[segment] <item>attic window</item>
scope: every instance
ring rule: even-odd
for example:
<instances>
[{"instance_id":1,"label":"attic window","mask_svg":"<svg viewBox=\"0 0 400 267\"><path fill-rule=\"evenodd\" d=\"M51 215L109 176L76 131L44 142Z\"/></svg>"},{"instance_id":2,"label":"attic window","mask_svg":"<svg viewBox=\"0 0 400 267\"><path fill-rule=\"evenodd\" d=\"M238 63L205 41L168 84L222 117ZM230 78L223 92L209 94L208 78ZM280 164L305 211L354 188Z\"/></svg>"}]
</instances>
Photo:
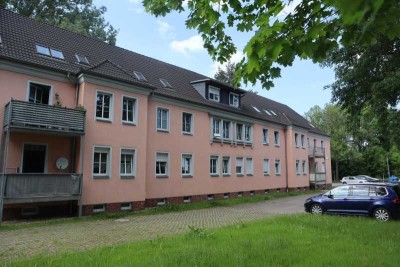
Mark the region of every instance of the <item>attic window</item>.
<instances>
[{"instance_id":1,"label":"attic window","mask_svg":"<svg viewBox=\"0 0 400 267\"><path fill-rule=\"evenodd\" d=\"M2 44L2 39L0 34L0 44Z\"/></svg>"},{"instance_id":2,"label":"attic window","mask_svg":"<svg viewBox=\"0 0 400 267\"><path fill-rule=\"evenodd\" d=\"M257 108L258 107L252 106L254 110L258 112L259 114L260 112L261 111Z\"/></svg>"},{"instance_id":3,"label":"attic window","mask_svg":"<svg viewBox=\"0 0 400 267\"><path fill-rule=\"evenodd\" d=\"M271 116L271 113L267 110L266 109L264 110L265 112L266 113Z\"/></svg>"},{"instance_id":4,"label":"attic window","mask_svg":"<svg viewBox=\"0 0 400 267\"><path fill-rule=\"evenodd\" d=\"M315 128L315 126L310 123L309 123L311 127Z\"/></svg>"},{"instance_id":5,"label":"attic window","mask_svg":"<svg viewBox=\"0 0 400 267\"><path fill-rule=\"evenodd\" d=\"M171 84L166 80L164 79L160 79L160 81L163 85L164 87L168 88L172 88Z\"/></svg>"},{"instance_id":6,"label":"attic window","mask_svg":"<svg viewBox=\"0 0 400 267\"><path fill-rule=\"evenodd\" d=\"M63 53L61 51L53 49L50 49L51 56L55 58L62 59L64 59Z\"/></svg>"},{"instance_id":7,"label":"attic window","mask_svg":"<svg viewBox=\"0 0 400 267\"><path fill-rule=\"evenodd\" d=\"M50 52L49 48L41 45L36 45L36 49L37 53L42 55L51 56L50 53Z\"/></svg>"},{"instance_id":8,"label":"attic window","mask_svg":"<svg viewBox=\"0 0 400 267\"><path fill-rule=\"evenodd\" d=\"M140 81L147 81L147 80L144 75L140 72L136 71L134 71L134 74L136 78Z\"/></svg>"},{"instance_id":9,"label":"attic window","mask_svg":"<svg viewBox=\"0 0 400 267\"><path fill-rule=\"evenodd\" d=\"M274 115L277 116L277 114L272 110L269 111Z\"/></svg>"},{"instance_id":10,"label":"attic window","mask_svg":"<svg viewBox=\"0 0 400 267\"><path fill-rule=\"evenodd\" d=\"M86 56L84 56L76 54L76 56L78 63L82 64L89 65L89 62Z\"/></svg>"}]
</instances>

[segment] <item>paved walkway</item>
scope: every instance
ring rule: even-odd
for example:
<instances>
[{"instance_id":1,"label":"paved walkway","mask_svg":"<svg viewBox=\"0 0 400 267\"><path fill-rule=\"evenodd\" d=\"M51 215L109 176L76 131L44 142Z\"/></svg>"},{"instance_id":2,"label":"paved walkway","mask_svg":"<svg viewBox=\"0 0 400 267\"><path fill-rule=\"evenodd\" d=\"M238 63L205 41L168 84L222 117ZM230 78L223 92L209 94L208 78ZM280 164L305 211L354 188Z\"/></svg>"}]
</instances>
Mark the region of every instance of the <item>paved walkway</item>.
<instances>
[{"instance_id":1,"label":"paved walkway","mask_svg":"<svg viewBox=\"0 0 400 267\"><path fill-rule=\"evenodd\" d=\"M291 214L304 212L303 204L305 199L311 195L303 195L267 201L258 203L237 205L230 207L221 207L181 212L176 212L159 215L137 216L128 217L122 222L111 220L92 221L23 229L7 231L0 231L0 262L24 258L42 254L48 254L86 250L104 246L110 246L123 243L172 235L187 232L189 226L208 228L220 227L242 222L245 222L279 214Z\"/></svg>"}]
</instances>

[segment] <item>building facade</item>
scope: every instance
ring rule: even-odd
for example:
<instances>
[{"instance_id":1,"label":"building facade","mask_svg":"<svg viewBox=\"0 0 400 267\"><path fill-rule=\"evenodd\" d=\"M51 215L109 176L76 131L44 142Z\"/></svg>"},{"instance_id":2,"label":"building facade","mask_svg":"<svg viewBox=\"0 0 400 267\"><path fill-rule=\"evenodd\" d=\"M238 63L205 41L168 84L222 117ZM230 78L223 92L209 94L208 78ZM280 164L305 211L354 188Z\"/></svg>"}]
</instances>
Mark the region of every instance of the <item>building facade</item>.
<instances>
[{"instance_id":1,"label":"building facade","mask_svg":"<svg viewBox=\"0 0 400 267\"><path fill-rule=\"evenodd\" d=\"M0 9L0 121L2 129L0 156L0 212L3 219L46 214L89 214L106 211L137 210L167 203L183 203L292 190L305 190L314 185L331 186L330 143L329 137L287 106L246 91L233 87L197 73L116 47Z\"/></svg>"}]
</instances>

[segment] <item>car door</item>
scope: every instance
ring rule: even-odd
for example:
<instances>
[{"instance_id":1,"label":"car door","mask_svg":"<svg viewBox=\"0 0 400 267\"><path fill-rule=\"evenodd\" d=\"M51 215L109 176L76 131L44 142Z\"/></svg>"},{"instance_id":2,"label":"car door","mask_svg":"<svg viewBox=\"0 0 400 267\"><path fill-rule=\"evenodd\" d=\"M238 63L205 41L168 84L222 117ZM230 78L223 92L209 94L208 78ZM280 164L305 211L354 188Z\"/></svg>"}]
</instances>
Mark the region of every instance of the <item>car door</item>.
<instances>
[{"instance_id":1,"label":"car door","mask_svg":"<svg viewBox=\"0 0 400 267\"><path fill-rule=\"evenodd\" d=\"M348 209L347 205L350 188L349 184L344 186L340 186L335 188L331 190L327 197L324 201L323 205L326 212L327 213L348 213Z\"/></svg>"},{"instance_id":2,"label":"car door","mask_svg":"<svg viewBox=\"0 0 400 267\"><path fill-rule=\"evenodd\" d=\"M351 185L349 189L349 196L347 197L347 201L346 206L349 214L357 214L364 215L368 214L369 207L373 199L370 195L370 186L368 185L359 184L355 185Z\"/></svg>"}]
</instances>

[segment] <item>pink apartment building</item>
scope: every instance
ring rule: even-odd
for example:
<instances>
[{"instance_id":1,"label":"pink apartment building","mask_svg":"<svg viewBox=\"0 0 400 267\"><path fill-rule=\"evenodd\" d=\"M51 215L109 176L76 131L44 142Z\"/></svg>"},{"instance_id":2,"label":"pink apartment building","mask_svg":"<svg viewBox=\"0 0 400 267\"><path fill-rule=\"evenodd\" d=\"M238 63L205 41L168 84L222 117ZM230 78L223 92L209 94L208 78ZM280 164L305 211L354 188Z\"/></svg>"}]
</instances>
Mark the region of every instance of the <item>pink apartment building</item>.
<instances>
[{"instance_id":1,"label":"pink apartment building","mask_svg":"<svg viewBox=\"0 0 400 267\"><path fill-rule=\"evenodd\" d=\"M167 203L179 203L235 197L280 191L309 189L312 185L331 186L330 138L287 106L182 68L24 17L8 11L0 10L0 122L2 126L0 150L0 220L50 214L77 215L108 211L137 210Z\"/></svg>"}]
</instances>

